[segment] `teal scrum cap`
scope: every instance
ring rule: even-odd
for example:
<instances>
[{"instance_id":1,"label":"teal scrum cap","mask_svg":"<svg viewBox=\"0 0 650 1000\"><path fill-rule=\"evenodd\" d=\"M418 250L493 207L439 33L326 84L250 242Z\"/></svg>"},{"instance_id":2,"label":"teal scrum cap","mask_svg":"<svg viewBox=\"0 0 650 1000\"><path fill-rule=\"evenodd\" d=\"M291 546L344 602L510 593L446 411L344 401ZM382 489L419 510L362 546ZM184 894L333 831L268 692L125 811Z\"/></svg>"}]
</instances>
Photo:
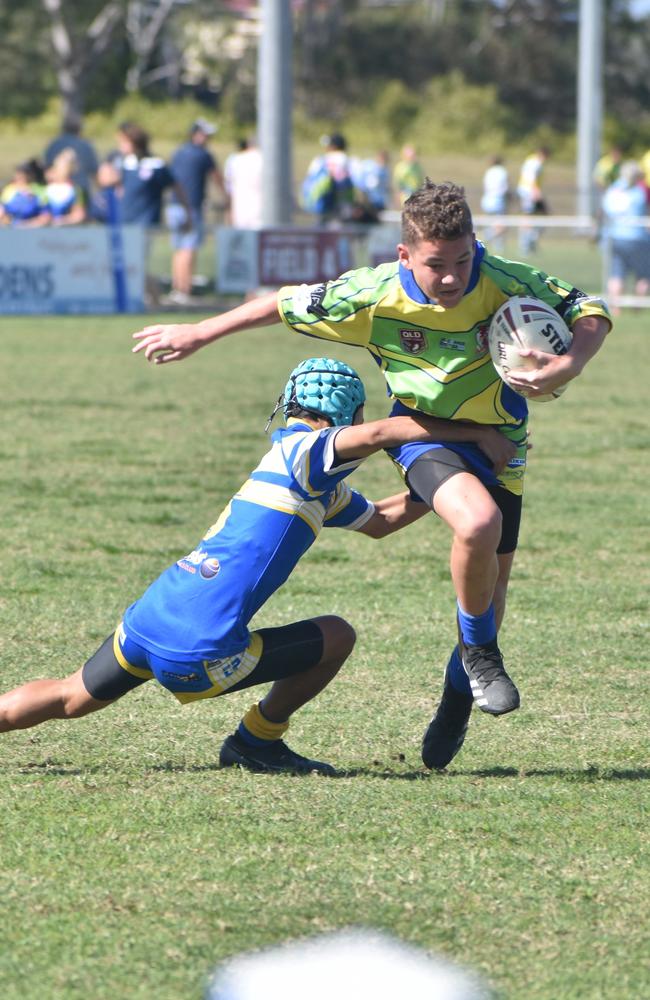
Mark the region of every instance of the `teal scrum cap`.
<instances>
[{"instance_id":1,"label":"teal scrum cap","mask_svg":"<svg viewBox=\"0 0 650 1000\"><path fill-rule=\"evenodd\" d=\"M360 376L348 365L335 359L327 358L312 358L304 361L293 370L285 387L283 399L283 409L286 418L301 410L328 418L334 426L345 426L351 424L358 409L365 401L365 391Z\"/></svg>"}]
</instances>

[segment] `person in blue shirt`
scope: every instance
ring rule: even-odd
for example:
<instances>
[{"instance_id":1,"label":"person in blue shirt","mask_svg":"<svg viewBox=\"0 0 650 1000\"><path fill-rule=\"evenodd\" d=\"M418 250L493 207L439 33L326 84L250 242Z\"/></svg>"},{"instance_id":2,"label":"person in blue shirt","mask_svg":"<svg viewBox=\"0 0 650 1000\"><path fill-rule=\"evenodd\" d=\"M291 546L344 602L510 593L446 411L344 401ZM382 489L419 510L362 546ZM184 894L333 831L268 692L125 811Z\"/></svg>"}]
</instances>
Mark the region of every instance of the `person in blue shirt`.
<instances>
[{"instance_id":1,"label":"person in blue shirt","mask_svg":"<svg viewBox=\"0 0 650 1000\"><path fill-rule=\"evenodd\" d=\"M650 229L647 225L648 219L648 207L643 182L643 173L637 161L629 160L621 164L618 177L606 190L602 199L603 241L605 250L608 255L608 268L607 291L616 310L616 300L624 293L626 278L634 278L636 295L646 296L650 287Z\"/></svg>"},{"instance_id":2,"label":"person in blue shirt","mask_svg":"<svg viewBox=\"0 0 650 1000\"><path fill-rule=\"evenodd\" d=\"M183 190L189 207L189 219L184 207L174 194L167 213L167 221L170 229L173 250L172 265L172 288L170 299L173 304L182 305L189 304L192 288L192 282L197 250L204 240L204 205L208 184L211 180L218 186L225 200L227 199L223 178L216 160L207 147L210 137L216 133L216 127L201 118L194 121L187 141L175 150L169 167L175 180Z\"/></svg>"},{"instance_id":3,"label":"person in blue shirt","mask_svg":"<svg viewBox=\"0 0 650 1000\"><path fill-rule=\"evenodd\" d=\"M59 154L64 150L70 149L74 151L76 159L72 182L83 191L85 202L89 201L92 194L94 179L98 169L98 158L94 147L90 141L82 136L82 126L80 121L75 117L69 115L63 123L61 134L51 141L45 150L43 158L47 170L51 167Z\"/></svg>"},{"instance_id":4,"label":"person in blue shirt","mask_svg":"<svg viewBox=\"0 0 650 1000\"><path fill-rule=\"evenodd\" d=\"M344 363L328 358L311 358L294 369L271 417L282 406L287 425L274 433L271 448L196 546L164 571L126 611L119 626L80 670L61 680L34 680L0 697L0 732L32 727L48 720L80 717L104 708L153 677L185 704L272 681L270 691L244 715L235 733L226 738L219 755L222 766L239 765L252 770L335 773L331 765L298 755L282 739L293 713L331 683L355 645L354 627L338 616L324 615L278 627L249 630L249 622L271 595L284 583L323 527L340 527L379 539L420 518L429 508L405 491L373 503L347 485L346 479L367 456L384 448L448 434L451 441L470 435L503 467L512 453L510 442L495 429L432 418L417 414L363 423L365 391L358 374Z\"/></svg>"},{"instance_id":5,"label":"person in blue shirt","mask_svg":"<svg viewBox=\"0 0 650 1000\"><path fill-rule=\"evenodd\" d=\"M133 122L124 122L118 127L117 138L118 149L98 171L98 181L103 187L114 186L118 196L119 216L121 224L138 224L148 228L160 225L164 192L171 188L180 202L189 213L189 204L182 188L163 159L150 153L150 137L146 131Z\"/></svg>"},{"instance_id":6,"label":"person in blue shirt","mask_svg":"<svg viewBox=\"0 0 650 1000\"><path fill-rule=\"evenodd\" d=\"M380 150L374 157L360 160L353 160L352 169L352 179L355 186L365 198L370 209L378 217L379 213L390 207L391 199L391 178L389 154L384 150Z\"/></svg>"}]
</instances>

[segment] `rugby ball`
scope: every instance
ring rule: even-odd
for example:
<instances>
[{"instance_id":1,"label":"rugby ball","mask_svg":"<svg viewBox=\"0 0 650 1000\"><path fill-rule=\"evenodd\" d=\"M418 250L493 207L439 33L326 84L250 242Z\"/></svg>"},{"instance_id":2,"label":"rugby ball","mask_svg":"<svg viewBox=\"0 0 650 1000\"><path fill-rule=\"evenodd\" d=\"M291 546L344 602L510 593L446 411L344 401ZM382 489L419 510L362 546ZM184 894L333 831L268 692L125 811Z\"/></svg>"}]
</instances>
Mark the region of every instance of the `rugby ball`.
<instances>
[{"instance_id":1,"label":"rugby ball","mask_svg":"<svg viewBox=\"0 0 650 1000\"><path fill-rule=\"evenodd\" d=\"M550 306L540 300L531 297L513 296L502 304L493 316L488 333L488 341L491 359L500 377L507 383L509 370L516 368L530 369L536 367L533 359L521 357L520 350L533 349L558 356L566 353L572 343L572 333L560 315ZM551 401L565 392L566 386L559 386L553 392L540 396L531 397L531 402ZM525 390L520 395L529 396Z\"/></svg>"}]
</instances>

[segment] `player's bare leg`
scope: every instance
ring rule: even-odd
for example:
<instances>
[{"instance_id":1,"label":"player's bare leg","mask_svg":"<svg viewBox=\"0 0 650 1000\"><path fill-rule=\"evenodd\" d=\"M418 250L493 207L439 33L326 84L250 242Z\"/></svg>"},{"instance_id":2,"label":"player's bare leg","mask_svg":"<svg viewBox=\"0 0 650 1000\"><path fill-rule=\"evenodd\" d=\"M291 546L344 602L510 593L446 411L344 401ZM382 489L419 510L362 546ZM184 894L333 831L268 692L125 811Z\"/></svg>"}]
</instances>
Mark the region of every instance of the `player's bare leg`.
<instances>
[{"instance_id":1,"label":"player's bare leg","mask_svg":"<svg viewBox=\"0 0 650 1000\"><path fill-rule=\"evenodd\" d=\"M319 626L323 635L323 654L320 662L309 670L285 679L275 681L267 695L260 703L260 709L269 721L280 723L286 722L294 712L316 696L331 682L353 650L356 638L354 630L346 621L335 616L323 616L313 619Z\"/></svg>"},{"instance_id":2,"label":"player's bare leg","mask_svg":"<svg viewBox=\"0 0 650 1000\"><path fill-rule=\"evenodd\" d=\"M192 280L194 267L195 253L194 249L184 248L178 248L174 253L172 259L172 286L175 291L180 292L184 295L190 295L192 290Z\"/></svg>"},{"instance_id":3,"label":"player's bare leg","mask_svg":"<svg viewBox=\"0 0 650 1000\"><path fill-rule=\"evenodd\" d=\"M459 603L469 615L482 615L491 605L499 571L496 551L501 535L502 519L501 512L488 492L475 475L461 472L446 480L435 493L433 505L436 512L449 526L453 532L450 562L451 576Z\"/></svg>"},{"instance_id":4,"label":"player's bare leg","mask_svg":"<svg viewBox=\"0 0 650 1000\"><path fill-rule=\"evenodd\" d=\"M238 765L254 771L304 773L315 771L333 776L337 772L331 765L299 755L289 748L282 739L292 714L322 691L336 675L354 647L355 631L346 621L335 616L322 616L312 620L319 628L322 635L322 652L318 663L292 676L276 680L267 695L245 715L236 733L228 737L221 748L220 759L222 766Z\"/></svg>"},{"instance_id":5,"label":"player's bare leg","mask_svg":"<svg viewBox=\"0 0 650 1000\"><path fill-rule=\"evenodd\" d=\"M441 769L450 762L463 745L474 700L485 711L498 715L518 707L520 696L505 670L495 637L504 617L507 589L515 552L500 554L496 552L501 536L501 514L490 495L474 477L458 474L442 485L435 494L435 509L454 530L451 561L451 569L459 605L459 641L446 668L442 700L423 738L422 757L428 767ZM472 644L463 640L462 627L472 615L480 628L489 630L480 637L489 640Z\"/></svg>"},{"instance_id":6,"label":"player's bare leg","mask_svg":"<svg viewBox=\"0 0 650 1000\"><path fill-rule=\"evenodd\" d=\"M79 718L106 707L111 701L99 701L90 695L84 686L81 669L64 679L47 679L31 681L0 696L0 732L31 728L49 720Z\"/></svg>"}]
</instances>

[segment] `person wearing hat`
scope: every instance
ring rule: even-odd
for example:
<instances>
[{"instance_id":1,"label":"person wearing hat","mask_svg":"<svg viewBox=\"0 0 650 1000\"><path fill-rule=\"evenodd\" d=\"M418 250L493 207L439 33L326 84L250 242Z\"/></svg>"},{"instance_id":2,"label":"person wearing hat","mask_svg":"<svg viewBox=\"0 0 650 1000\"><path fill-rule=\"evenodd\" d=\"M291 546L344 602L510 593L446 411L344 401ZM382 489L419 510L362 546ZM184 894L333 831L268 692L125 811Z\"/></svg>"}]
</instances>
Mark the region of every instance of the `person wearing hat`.
<instances>
[{"instance_id":1,"label":"person wearing hat","mask_svg":"<svg viewBox=\"0 0 650 1000\"><path fill-rule=\"evenodd\" d=\"M227 199L221 171L214 156L206 146L218 128L203 118L198 118L191 126L187 141L177 148L172 157L170 167L176 181L184 191L189 207L189 217L177 197L173 199L168 209L167 220L170 229L173 250L172 263L172 288L169 298L172 305L188 305L191 301L192 284L197 250L204 240L204 205L208 181L212 180Z\"/></svg>"}]
</instances>

